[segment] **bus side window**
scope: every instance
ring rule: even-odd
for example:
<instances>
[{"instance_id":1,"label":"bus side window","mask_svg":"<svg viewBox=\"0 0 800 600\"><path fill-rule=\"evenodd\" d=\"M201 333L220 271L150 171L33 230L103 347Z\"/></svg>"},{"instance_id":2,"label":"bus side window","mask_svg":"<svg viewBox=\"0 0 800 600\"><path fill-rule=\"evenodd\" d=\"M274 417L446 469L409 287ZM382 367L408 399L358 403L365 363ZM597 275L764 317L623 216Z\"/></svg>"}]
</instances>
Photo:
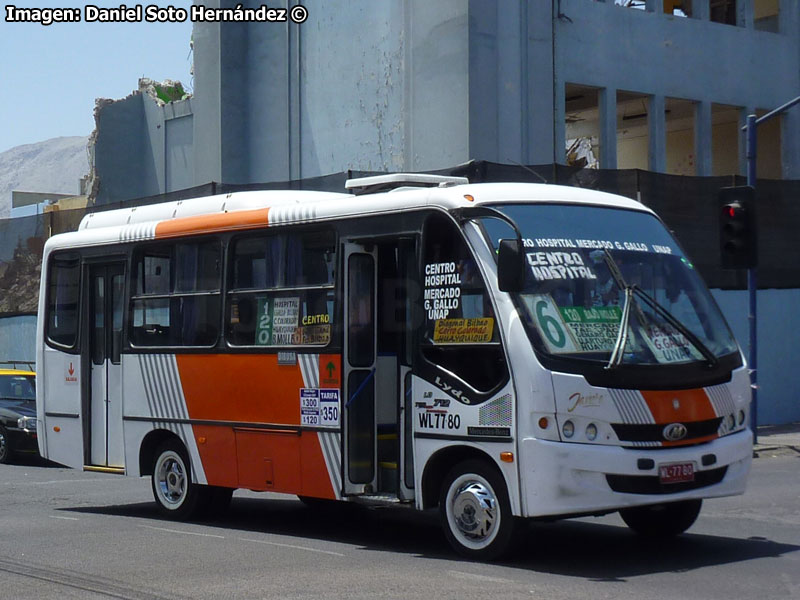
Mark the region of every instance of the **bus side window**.
<instances>
[{"instance_id":1,"label":"bus side window","mask_svg":"<svg viewBox=\"0 0 800 600\"><path fill-rule=\"evenodd\" d=\"M459 230L451 220L438 214L427 219L423 233L423 301L424 323L422 349L423 357L429 362L453 374L481 392L488 392L502 383L507 376L505 359L499 336L494 310L478 267Z\"/></svg>"},{"instance_id":2,"label":"bus side window","mask_svg":"<svg viewBox=\"0 0 800 600\"><path fill-rule=\"evenodd\" d=\"M77 254L54 255L50 263L50 272L48 278L48 299L46 323L46 336L49 341L65 348L75 348L77 344L80 260Z\"/></svg>"},{"instance_id":3,"label":"bus side window","mask_svg":"<svg viewBox=\"0 0 800 600\"><path fill-rule=\"evenodd\" d=\"M218 241L179 243L174 245L145 247L135 255L134 264L135 279L134 294L131 300L131 342L137 346L182 346L209 347L215 345L219 331L221 253Z\"/></svg>"},{"instance_id":4,"label":"bus side window","mask_svg":"<svg viewBox=\"0 0 800 600\"><path fill-rule=\"evenodd\" d=\"M335 269L335 236L332 230L251 235L235 239L231 244L228 292L226 302L226 338L228 343L234 346L325 346L332 340Z\"/></svg>"}]
</instances>

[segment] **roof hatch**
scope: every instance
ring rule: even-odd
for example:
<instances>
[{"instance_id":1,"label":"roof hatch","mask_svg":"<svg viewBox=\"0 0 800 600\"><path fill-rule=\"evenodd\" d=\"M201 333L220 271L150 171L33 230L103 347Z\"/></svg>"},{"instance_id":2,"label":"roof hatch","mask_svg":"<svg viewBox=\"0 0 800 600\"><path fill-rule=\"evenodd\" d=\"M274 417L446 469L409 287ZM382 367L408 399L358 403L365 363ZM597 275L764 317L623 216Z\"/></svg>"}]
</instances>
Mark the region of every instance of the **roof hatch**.
<instances>
[{"instance_id":1,"label":"roof hatch","mask_svg":"<svg viewBox=\"0 0 800 600\"><path fill-rule=\"evenodd\" d=\"M356 195L377 193L389 191L404 187L445 187L468 184L469 180L465 177L444 176L420 173L395 173L352 179L348 179L345 184L345 188L353 191Z\"/></svg>"}]
</instances>

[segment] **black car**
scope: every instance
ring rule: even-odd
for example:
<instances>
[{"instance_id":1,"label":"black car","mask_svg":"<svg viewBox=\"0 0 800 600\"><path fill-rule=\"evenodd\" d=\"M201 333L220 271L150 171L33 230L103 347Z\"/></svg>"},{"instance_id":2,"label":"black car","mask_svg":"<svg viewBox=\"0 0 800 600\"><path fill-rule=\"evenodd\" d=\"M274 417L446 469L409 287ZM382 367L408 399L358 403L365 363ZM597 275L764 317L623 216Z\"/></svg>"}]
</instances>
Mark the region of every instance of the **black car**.
<instances>
[{"instance_id":1,"label":"black car","mask_svg":"<svg viewBox=\"0 0 800 600\"><path fill-rule=\"evenodd\" d=\"M38 445L36 429L36 410L35 373L30 371L0 369L0 464L8 463L15 453L38 453Z\"/></svg>"}]
</instances>

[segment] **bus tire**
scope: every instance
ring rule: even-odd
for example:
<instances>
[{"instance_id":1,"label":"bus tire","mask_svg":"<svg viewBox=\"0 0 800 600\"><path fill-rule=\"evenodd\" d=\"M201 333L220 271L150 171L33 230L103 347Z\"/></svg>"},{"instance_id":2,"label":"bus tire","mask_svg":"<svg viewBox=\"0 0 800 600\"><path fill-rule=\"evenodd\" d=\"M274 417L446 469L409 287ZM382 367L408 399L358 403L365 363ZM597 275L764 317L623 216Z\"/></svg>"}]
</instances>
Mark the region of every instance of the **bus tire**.
<instances>
[{"instance_id":1,"label":"bus tire","mask_svg":"<svg viewBox=\"0 0 800 600\"><path fill-rule=\"evenodd\" d=\"M447 475L442 483L439 505L440 516L445 535L452 547L461 555L471 559L494 560L506 553L511 547L514 536L515 520L512 514L507 490L502 476L497 469L485 461L477 459L470 459L457 464Z\"/></svg>"},{"instance_id":2,"label":"bus tire","mask_svg":"<svg viewBox=\"0 0 800 600\"><path fill-rule=\"evenodd\" d=\"M201 490L203 491L205 496L201 502L203 504L202 511L204 515L209 518L214 518L222 516L226 513L230 505L234 489L232 488L217 486L201 486Z\"/></svg>"},{"instance_id":3,"label":"bus tire","mask_svg":"<svg viewBox=\"0 0 800 600\"><path fill-rule=\"evenodd\" d=\"M207 491L204 486L193 484L191 480L191 467L185 450L180 442L169 440L160 446L155 455L151 479L153 493L159 512L163 515L176 520L186 520L192 518L206 503Z\"/></svg>"},{"instance_id":4,"label":"bus tire","mask_svg":"<svg viewBox=\"0 0 800 600\"><path fill-rule=\"evenodd\" d=\"M620 515L627 526L638 534L646 537L657 538L672 537L681 534L691 527L696 520L701 510L702 500L696 499L656 505L626 508L619 511Z\"/></svg>"}]
</instances>

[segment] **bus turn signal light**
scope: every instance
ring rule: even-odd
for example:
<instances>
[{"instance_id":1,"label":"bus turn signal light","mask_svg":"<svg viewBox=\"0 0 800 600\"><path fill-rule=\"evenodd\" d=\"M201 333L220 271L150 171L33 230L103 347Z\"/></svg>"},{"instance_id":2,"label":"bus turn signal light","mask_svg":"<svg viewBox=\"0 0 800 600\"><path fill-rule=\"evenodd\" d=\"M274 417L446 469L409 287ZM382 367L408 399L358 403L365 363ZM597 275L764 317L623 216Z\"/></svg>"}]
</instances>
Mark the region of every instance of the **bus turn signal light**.
<instances>
[{"instance_id":1,"label":"bus turn signal light","mask_svg":"<svg viewBox=\"0 0 800 600\"><path fill-rule=\"evenodd\" d=\"M511 463L514 461L514 457L513 452L501 452L500 457L501 461L509 463Z\"/></svg>"}]
</instances>

